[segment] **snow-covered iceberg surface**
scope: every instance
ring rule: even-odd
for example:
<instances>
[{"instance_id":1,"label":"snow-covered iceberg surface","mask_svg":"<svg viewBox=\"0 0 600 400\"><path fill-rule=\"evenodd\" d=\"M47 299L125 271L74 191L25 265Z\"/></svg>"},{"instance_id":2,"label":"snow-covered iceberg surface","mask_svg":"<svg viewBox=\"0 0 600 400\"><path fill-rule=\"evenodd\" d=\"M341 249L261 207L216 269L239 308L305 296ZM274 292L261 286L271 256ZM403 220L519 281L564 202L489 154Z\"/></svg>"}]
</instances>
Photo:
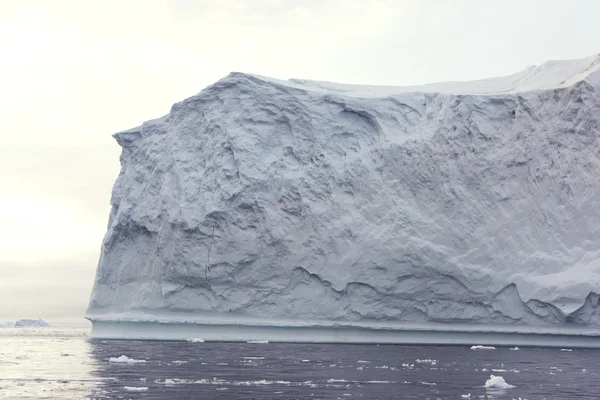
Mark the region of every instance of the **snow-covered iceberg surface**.
<instances>
[{"instance_id":1,"label":"snow-covered iceberg surface","mask_svg":"<svg viewBox=\"0 0 600 400\"><path fill-rule=\"evenodd\" d=\"M264 326L264 319L279 321L282 328L298 325L352 329L402 329L403 324L467 324L505 332L507 326L546 327L543 334L572 326L585 326L587 335L600 325L599 295L593 291L600 278L600 55L578 60L549 62L514 75L474 82L437 84L411 88L358 86L299 80L283 81L235 72L196 95L174 105L168 115L114 135L122 147L121 172L112 190L112 207L87 316L96 330L114 320L195 322L202 325L207 318L231 326ZM201 330L184 333L189 337L212 338Z\"/></svg>"}]
</instances>

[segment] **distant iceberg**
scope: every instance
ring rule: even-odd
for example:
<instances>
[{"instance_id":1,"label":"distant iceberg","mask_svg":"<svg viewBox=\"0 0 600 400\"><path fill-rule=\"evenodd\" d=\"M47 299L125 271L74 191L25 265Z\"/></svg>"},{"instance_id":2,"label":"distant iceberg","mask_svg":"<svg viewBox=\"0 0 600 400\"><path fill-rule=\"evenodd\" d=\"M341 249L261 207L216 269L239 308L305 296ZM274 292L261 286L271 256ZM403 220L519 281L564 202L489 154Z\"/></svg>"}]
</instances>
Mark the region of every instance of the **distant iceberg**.
<instances>
[{"instance_id":1,"label":"distant iceberg","mask_svg":"<svg viewBox=\"0 0 600 400\"><path fill-rule=\"evenodd\" d=\"M15 322L0 322L0 328L15 327L49 327L50 325L45 321L41 319L22 319Z\"/></svg>"}]
</instances>

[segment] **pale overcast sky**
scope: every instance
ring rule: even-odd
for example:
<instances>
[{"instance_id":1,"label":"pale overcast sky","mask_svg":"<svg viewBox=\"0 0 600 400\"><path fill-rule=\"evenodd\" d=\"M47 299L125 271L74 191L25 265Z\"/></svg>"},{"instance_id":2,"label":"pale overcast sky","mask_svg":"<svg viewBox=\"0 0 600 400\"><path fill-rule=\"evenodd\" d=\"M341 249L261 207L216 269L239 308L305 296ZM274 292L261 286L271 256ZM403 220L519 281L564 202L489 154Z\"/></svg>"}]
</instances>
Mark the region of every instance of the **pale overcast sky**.
<instances>
[{"instance_id":1,"label":"pale overcast sky","mask_svg":"<svg viewBox=\"0 0 600 400\"><path fill-rule=\"evenodd\" d=\"M581 58L600 52L600 1L506 0L378 0L368 1L328 0L199 0L9 1L0 1L0 203L0 321L25 317L53 320L82 318L86 307L107 222L112 183L118 175L120 150L110 134L166 114L173 103L190 96L234 70L286 79L291 77L351 83L405 85L451 80L468 80L509 74L551 59Z\"/></svg>"}]
</instances>

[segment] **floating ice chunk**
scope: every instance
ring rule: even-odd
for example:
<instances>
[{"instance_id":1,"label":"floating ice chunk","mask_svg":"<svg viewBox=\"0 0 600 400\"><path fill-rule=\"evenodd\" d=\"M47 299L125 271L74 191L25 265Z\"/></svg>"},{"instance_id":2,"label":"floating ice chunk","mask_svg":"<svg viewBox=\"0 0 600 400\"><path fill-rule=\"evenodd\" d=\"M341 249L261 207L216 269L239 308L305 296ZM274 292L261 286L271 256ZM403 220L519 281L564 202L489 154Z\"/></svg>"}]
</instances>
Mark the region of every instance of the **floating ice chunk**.
<instances>
[{"instance_id":1,"label":"floating ice chunk","mask_svg":"<svg viewBox=\"0 0 600 400\"><path fill-rule=\"evenodd\" d=\"M496 348L492 346L475 345L470 347L471 350L495 350Z\"/></svg>"},{"instance_id":2,"label":"floating ice chunk","mask_svg":"<svg viewBox=\"0 0 600 400\"><path fill-rule=\"evenodd\" d=\"M419 382L423 385L430 386L437 386L437 383L428 382L424 381Z\"/></svg>"},{"instance_id":3,"label":"floating ice chunk","mask_svg":"<svg viewBox=\"0 0 600 400\"><path fill-rule=\"evenodd\" d=\"M266 357L250 356L244 356L243 359L248 360L264 360L265 358Z\"/></svg>"},{"instance_id":4,"label":"floating ice chunk","mask_svg":"<svg viewBox=\"0 0 600 400\"><path fill-rule=\"evenodd\" d=\"M251 341L247 341L247 343L256 344L267 344L270 342L266 340L249 340Z\"/></svg>"},{"instance_id":5,"label":"floating ice chunk","mask_svg":"<svg viewBox=\"0 0 600 400\"><path fill-rule=\"evenodd\" d=\"M140 363L144 363L147 361L145 360L138 360L131 358L128 357L124 355L122 355L118 357L113 357L109 358L109 362L114 363L124 363L131 364Z\"/></svg>"},{"instance_id":6,"label":"floating ice chunk","mask_svg":"<svg viewBox=\"0 0 600 400\"><path fill-rule=\"evenodd\" d=\"M488 379L485 383L485 387L489 389L505 389L514 388L515 386L507 383L502 376L500 376L490 375L490 379Z\"/></svg>"},{"instance_id":7,"label":"floating ice chunk","mask_svg":"<svg viewBox=\"0 0 600 400\"><path fill-rule=\"evenodd\" d=\"M200 338L190 338L186 340L187 342L196 343L204 343L204 340Z\"/></svg>"},{"instance_id":8,"label":"floating ice chunk","mask_svg":"<svg viewBox=\"0 0 600 400\"><path fill-rule=\"evenodd\" d=\"M171 362L171 364L180 365L188 363L188 361L175 360Z\"/></svg>"},{"instance_id":9,"label":"floating ice chunk","mask_svg":"<svg viewBox=\"0 0 600 400\"><path fill-rule=\"evenodd\" d=\"M326 381L329 383L341 383L348 382L347 380L343 379L333 379L333 378Z\"/></svg>"},{"instance_id":10,"label":"floating ice chunk","mask_svg":"<svg viewBox=\"0 0 600 400\"><path fill-rule=\"evenodd\" d=\"M437 364L437 360L431 359L416 359L415 362L418 363L425 363L433 365L435 365Z\"/></svg>"},{"instance_id":11,"label":"floating ice chunk","mask_svg":"<svg viewBox=\"0 0 600 400\"><path fill-rule=\"evenodd\" d=\"M370 361L358 360L357 363L370 363Z\"/></svg>"},{"instance_id":12,"label":"floating ice chunk","mask_svg":"<svg viewBox=\"0 0 600 400\"><path fill-rule=\"evenodd\" d=\"M311 361L307 359L303 359L303 360L300 361L304 363L310 362Z\"/></svg>"},{"instance_id":13,"label":"floating ice chunk","mask_svg":"<svg viewBox=\"0 0 600 400\"><path fill-rule=\"evenodd\" d=\"M467 399L471 397L471 396L470 392L469 394L465 394L461 395L461 398L463 398Z\"/></svg>"},{"instance_id":14,"label":"floating ice chunk","mask_svg":"<svg viewBox=\"0 0 600 400\"><path fill-rule=\"evenodd\" d=\"M493 372L505 372L508 370L504 369L492 369Z\"/></svg>"},{"instance_id":15,"label":"floating ice chunk","mask_svg":"<svg viewBox=\"0 0 600 400\"><path fill-rule=\"evenodd\" d=\"M519 351L520 350L519 347L515 347L513 348L509 348L509 350L515 351Z\"/></svg>"},{"instance_id":16,"label":"floating ice chunk","mask_svg":"<svg viewBox=\"0 0 600 400\"><path fill-rule=\"evenodd\" d=\"M134 392L138 392L147 391L148 389L148 387L138 387L124 386L124 390Z\"/></svg>"},{"instance_id":17,"label":"floating ice chunk","mask_svg":"<svg viewBox=\"0 0 600 400\"><path fill-rule=\"evenodd\" d=\"M570 352L573 350L571 349L560 349L561 352Z\"/></svg>"}]
</instances>

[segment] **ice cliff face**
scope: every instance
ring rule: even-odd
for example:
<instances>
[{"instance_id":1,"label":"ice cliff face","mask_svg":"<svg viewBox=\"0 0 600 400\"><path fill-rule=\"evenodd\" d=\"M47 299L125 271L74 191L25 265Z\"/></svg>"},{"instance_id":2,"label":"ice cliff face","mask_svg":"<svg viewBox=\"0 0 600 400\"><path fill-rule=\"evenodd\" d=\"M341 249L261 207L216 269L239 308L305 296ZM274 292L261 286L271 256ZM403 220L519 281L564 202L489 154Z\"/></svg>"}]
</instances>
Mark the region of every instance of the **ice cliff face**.
<instances>
[{"instance_id":1,"label":"ice cliff face","mask_svg":"<svg viewBox=\"0 0 600 400\"><path fill-rule=\"evenodd\" d=\"M88 315L99 317L125 311L202 314L215 311L239 316L348 321L423 321L537 324L600 324L599 296L592 292L600 278L600 55L581 60L550 62L507 77L464 83L450 83L408 88L356 86L297 80L285 81L234 73L183 102L173 105L170 114L114 136L122 148L120 175L114 185L108 231L104 241Z\"/></svg>"}]
</instances>

